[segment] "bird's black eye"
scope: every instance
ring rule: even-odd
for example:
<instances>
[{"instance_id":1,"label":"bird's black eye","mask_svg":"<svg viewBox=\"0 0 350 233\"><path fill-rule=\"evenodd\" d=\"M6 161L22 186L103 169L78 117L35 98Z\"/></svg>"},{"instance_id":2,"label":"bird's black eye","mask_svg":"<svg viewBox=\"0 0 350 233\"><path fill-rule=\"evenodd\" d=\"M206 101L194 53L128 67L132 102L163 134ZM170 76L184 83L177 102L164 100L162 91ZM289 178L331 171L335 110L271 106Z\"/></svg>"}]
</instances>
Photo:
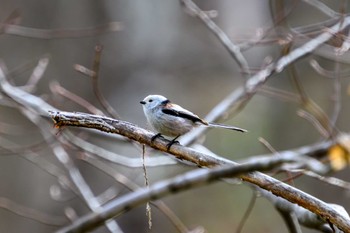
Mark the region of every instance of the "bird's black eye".
<instances>
[{"instance_id":1,"label":"bird's black eye","mask_svg":"<svg viewBox=\"0 0 350 233\"><path fill-rule=\"evenodd\" d=\"M147 102L153 102L153 100L151 99Z\"/></svg>"}]
</instances>

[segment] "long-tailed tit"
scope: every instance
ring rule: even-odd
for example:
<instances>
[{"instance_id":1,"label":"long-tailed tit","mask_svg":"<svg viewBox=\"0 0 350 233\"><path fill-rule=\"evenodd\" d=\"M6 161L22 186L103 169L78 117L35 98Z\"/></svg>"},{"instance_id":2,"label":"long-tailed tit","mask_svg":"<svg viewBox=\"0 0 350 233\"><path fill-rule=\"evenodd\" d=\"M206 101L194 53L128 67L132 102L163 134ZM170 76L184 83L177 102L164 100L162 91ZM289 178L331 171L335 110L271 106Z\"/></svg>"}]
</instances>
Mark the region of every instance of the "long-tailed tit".
<instances>
[{"instance_id":1,"label":"long-tailed tit","mask_svg":"<svg viewBox=\"0 0 350 233\"><path fill-rule=\"evenodd\" d=\"M162 135L173 137L175 137L172 141L168 148L168 150L178 137L188 132L197 126L201 125L209 127L228 129L243 132L247 131L244 129L232 126L209 122L202 119L195 114L187 110L176 104L170 102L166 97L159 95L150 95L145 97L143 101L139 102L143 105L143 110L148 122L158 133L152 140L157 136Z\"/></svg>"}]
</instances>

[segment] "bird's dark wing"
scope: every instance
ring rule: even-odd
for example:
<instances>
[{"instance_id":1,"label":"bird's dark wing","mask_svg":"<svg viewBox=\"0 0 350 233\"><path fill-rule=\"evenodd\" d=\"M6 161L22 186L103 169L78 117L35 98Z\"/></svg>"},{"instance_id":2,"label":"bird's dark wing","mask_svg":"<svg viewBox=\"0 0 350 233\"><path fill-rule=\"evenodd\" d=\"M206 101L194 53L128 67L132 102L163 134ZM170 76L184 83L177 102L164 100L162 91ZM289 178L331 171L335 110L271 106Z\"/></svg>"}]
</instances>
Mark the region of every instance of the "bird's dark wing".
<instances>
[{"instance_id":1,"label":"bird's dark wing","mask_svg":"<svg viewBox=\"0 0 350 233\"><path fill-rule=\"evenodd\" d=\"M178 110L171 108L165 108L161 110L163 111L162 112L166 114L183 118L190 120L195 123L197 122L201 123L205 125L209 124L203 120L196 115L190 112Z\"/></svg>"}]
</instances>

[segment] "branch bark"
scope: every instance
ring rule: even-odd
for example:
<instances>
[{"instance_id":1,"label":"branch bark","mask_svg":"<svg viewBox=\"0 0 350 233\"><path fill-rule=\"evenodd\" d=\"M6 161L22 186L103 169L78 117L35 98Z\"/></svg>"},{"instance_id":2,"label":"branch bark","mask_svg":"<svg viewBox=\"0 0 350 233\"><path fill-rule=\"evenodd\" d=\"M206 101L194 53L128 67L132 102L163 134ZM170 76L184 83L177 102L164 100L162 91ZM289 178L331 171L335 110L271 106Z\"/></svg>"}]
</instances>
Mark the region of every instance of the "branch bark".
<instances>
[{"instance_id":1,"label":"branch bark","mask_svg":"<svg viewBox=\"0 0 350 233\"><path fill-rule=\"evenodd\" d=\"M110 133L116 133L143 144L145 144L155 149L169 153L181 160L185 160L194 163L200 167L211 167L229 165L233 166L238 164L232 161L219 157L214 157L180 145L174 144L168 152L167 145L170 141L163 138L158 138L152 143L153 133L128 122L117 120L111 118L81 113L59 112L49 112L57 127L70 126L93 128ZM265 174L258 172L252 172L240 176L241 179L268 191L288 201L299 205L321 217L325 222L329 222L345 232L350 232L350 221L341 215L326 203L296 188L290 186ZM142 195L146 195L144 192ZM147 199L142 201L148 201Z\"/></svg>"}]
</instances>

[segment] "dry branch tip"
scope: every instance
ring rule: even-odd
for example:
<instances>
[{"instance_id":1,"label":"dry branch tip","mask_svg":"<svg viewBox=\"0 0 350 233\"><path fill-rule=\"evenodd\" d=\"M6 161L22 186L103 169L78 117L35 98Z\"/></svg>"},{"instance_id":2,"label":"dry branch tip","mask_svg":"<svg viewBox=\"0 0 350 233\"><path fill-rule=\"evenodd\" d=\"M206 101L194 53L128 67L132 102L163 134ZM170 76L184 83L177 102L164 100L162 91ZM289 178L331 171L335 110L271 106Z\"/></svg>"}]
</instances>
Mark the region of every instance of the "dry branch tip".
<instances>
[{"instance_id":1,"label":"dry branch tip","mask_svg":"<svg viewBox=\"0 0 350 233\"><path fill-rule=\"evenodd\" d=\"M58 129L62 126L59 115L58 116L59 112L55 111L48 111L49 115L53 121L54 123L54 127Z\"/></svg>"}]
</instances>

